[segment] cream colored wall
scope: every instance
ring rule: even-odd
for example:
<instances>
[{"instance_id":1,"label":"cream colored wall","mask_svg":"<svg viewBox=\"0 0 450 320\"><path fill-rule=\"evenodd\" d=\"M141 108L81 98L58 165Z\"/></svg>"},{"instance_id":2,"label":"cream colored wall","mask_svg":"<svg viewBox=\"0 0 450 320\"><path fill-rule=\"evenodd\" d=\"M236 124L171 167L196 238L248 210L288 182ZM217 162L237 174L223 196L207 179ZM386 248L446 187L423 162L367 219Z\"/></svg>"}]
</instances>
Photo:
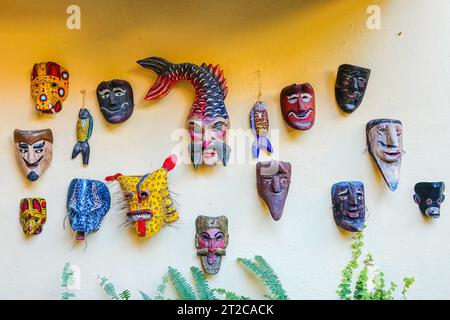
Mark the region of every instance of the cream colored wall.
<instances>
[{"instance_id":1,"label":"cream colored wall","mask_svg":"<svg viewBox=\"0 0 450 320\"><path fill-rule=\"evenodd\" d=\"M106 299L96 280L98 274L107 276L121 289L129 288L138 299L138 289L153 294L168 265L188 274L190 265L200 266L193 244L194 220L198 214L213 215L227 214L230 224L230 243L220 273L210 280L215 287L224 287L255 298L262 298L262 286L236 263L236 258L262 254L274 267L292 299L334 299L341 272L350 255L351 238L338 230L333 221L329 192L332 183L343 180L362 180L365 184L369 213L366 243L388 280L400 282L403 276L414 275L417 279L410 293L410 299L450 298L450 232L450 202L444 202L441 219L426 222L412 200L413 186L417 181L442 180L450 183L448 139L450 135L449 92L450 24L448 18L450 3L444 0L372 1L251 1L246 4L238 1L130 1L4 1L0 5L0 32L1 108L0 171L0 223L2 227L0 246L0 298L33 298L58 299L61 293L60 274L66 260L82 268L81 288L75 292L79 298ZM271 128L278 131L280 139L275 146L281 159L293 163L292 183L283 218L275 223L255 191L255 162L193 171L189 164L179 165L170 175L171 188L177 192L181 217L174 227L168 227L152 239L138 239L132 230L120 228L124 217L115 206L105 219L100 231L88 237L88 248L74 245L70 231L63 229L67 188L71 179L77 177L100 179L117 172L126 174L145 173L157 167L178 143L170 139L173 131L183 127L194 92L189 83L179 83L165 99L147 103L142 98L155 78L154 73L137 66L135 60L154 55L161 56L176 62L221 63L230 88L226 101L233 129L248 129L248 113L257 96L258 83L255 71L261 70L264 101L269 105ZM365 149L365 123L377 117L397 118L403 121L405 150L399 189L395 193L389 191ZM62 112L55 116L39 116L33 109L28 89L32 63L55 59L71 71L70 95ZM27 183L15 162L12 133L15 128L37 129L51 127L55 136L53 164L35 184ZM317 122L309 132L299 132L288 129L281 117L278 99L280 90L287 84L309 81L316 92ZM134 87L136 106L132 119L116 127L108 125L100 114L95 97L96 83L112 78L127 78ZM351 116L341 115L334 99L334 81L337 68L340 63L352 63L370 68L372 73L365 99L361 107ZM71 150L75 142L75 126L83 88L88 90L86 102L96 120L91 143L91 164L86 168L81 167L81 159L70 160ZM47 198L49 218L42 235L29 239L24 238L18 220L18 200L29 195ZM79 4L82 14L82 30L66 30L66 7L71 3ZM382 30L368 30L366 8L373 3L381 6ZM242 145L233 150L235 156L249 151Z\"/></svg>"}]
</instances>

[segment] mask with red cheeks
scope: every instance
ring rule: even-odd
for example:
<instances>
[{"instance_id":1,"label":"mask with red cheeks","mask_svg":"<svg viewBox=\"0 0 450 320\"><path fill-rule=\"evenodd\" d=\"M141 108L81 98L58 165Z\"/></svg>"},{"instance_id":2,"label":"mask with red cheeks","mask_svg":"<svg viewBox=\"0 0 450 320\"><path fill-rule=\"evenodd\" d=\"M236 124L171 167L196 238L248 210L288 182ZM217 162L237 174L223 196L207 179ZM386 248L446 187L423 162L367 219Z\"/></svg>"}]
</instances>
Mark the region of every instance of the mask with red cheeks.
<instances>
[{"instance_id":1,"label":"mask with red cheeks","mask_svg":"<svg viewBox=\"0 0 450 320\"><path fill-rule=\"evenodd\" d=\"M313 87L308 82L303 84L293 84L284 88L281 92L280 97L281 110L284 119L291 128L299 130L308 130L314 125L315 117L315 96Z\"/></svg>"}]
</instances>

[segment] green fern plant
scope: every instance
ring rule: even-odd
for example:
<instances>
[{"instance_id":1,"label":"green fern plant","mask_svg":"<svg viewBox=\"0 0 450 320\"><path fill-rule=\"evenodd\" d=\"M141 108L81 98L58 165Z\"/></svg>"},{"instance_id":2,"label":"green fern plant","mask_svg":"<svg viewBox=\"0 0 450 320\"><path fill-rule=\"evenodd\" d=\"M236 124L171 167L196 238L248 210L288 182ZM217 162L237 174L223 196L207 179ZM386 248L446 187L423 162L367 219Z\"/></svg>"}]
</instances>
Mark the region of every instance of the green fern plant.
<instances>
[{"instance_id":1,"label":"green fern plant","mask_svg":"<svg viewBox=\"0 0 450 320\"><path fill-rule=\"evenodd\" d=\"M63 300L69 300L73 298L75 298L76 294L69 291L69 286L73 285L74 283L74 273L71 268L70 263L66 263L64 266L63 271L61 277L61 287L65 288L65 291L62 293L61 298Z\"/></svg>"},{"instance_id":2,"label":"green fern plant","mask_svg":"<svg viewBox=\"0 0 450 320\"><path fill-rule=\"evenodd\" d=\"M374 266L373 257L369 252L363 262L363 266L357 277L355 286L353 292L352 289L354 272L355 272L359 265L359 259L362 254L363 241L364 237L362 232L358 232L353 235L354 242L352 244L352 257L351 259L342 272L341 282L338 286L337 295L344 300L394 300L394 294L398 286L393 282L390 283L389 288L386 287L385 274L380 271L376 271L371 281L373 285L373 289L369 291L369 269ZM412 277L410 278L404 278L403 281L404 285L402 291L402 295L406 300L406 294L410 287L414 282L416 278Z\"/></svg>"},{"instance_id":3,"label":"green fern plant","mask_svg":"<svg viewBox=\"0 0 450 320\"><path fill-rule=\"evenodd\" d=\"M100 287L104 290L106 294L112 298L114 300L129 300L131 296L131 294L129 290L125 290L121 292L118 294L115 287L106 277L102 277L98 276L99 282Z\"/></svg>"}]
</instances>

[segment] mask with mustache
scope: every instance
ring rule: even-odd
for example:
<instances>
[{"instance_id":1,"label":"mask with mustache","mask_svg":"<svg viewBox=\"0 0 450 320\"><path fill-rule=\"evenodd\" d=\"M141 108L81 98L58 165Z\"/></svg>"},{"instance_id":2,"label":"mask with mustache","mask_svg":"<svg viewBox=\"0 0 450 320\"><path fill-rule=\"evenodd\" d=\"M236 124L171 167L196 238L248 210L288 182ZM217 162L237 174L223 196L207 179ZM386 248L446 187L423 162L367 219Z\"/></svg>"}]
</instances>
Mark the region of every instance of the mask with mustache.
<instances>
[{"instance_id":1,"label":"mask with mustache","mask_svg":"<svg viewBox=\"0 0 450 320\"><path fill-rule=\"evenodd\" d=\"M257 163L256 170L257 188L259 196L265 201L269 209L273 219L276 221L280 220L282 215L289 189L291 177L291 164L287 162L277 161L272 161L270 162L261 162Z\"/></svg>"},{"instance_id":2,"label":"mask with mustache","mask_svg":"<svg viewBox=\"0 0 450 320\"><path fill-rule=\"evenodd\" d=\"M384 179L391 191L395 191L397 188L399 183L401 162L402 158L403 143L402 124L399 120L387 119L376 119L368 122L366 128L366 133L368 149L381 172Z\"/></svg>"},{"instance_id":3,"label":"mask with mustache","mask_svg":"<svg viewBox=\"0 0 450 320\"><path fill-rule=\"evenodd\" d=\"M131 117L134 109L134 100L132 87L128 81L115 79L114 80L101 82L97 88L97 99L102 113L105 119L110 123L122 123Z\"/></svg>"},{"instance_id":4,"label":"mask with mustache","mask_svg":"<svg viewBox=\"0 0 450 320\"><path fill-rule=\"evenodd\" d=\"M36 181L49 166L52 159L52 153L53 139L52 130L48 129L31 131L33 130L22 130L16 129L14 132L14 142L16 146L16 157L21 168L29 181Z\"/></svg>"},{"instance_id":5,"label":"mask with mustache","mask_svg":"<svg viewBox=\"0 0 450 320\"><path fill-rule=\"evenodd\" d=\"M209 148L203 148L202 143L191 143L190 148L189 146L189 151L191 155L191 160L193 164L195 170L197 170L198 166L204 162L202 157L204 153L209 153L214 154L217 158L219 162L220 160L225 167L229 159L231 151L231 147L219 141L214 141Z\"/></svg>"},{"instance_id":6,"label":"mask with mustache","mask_svg":"<svg viewBox=\"0 0 450 320\"><path fill-rule=\"evenodd\" d=\"M353 181L349 182L342 182L336 183L332 186L331 193L333 210L334 220L337 225L345 230L352 232L359 232L363 230L365 222L365 196L363 183L358 181Z\"/></svg>"},{"instance_id":7,"label":"mask with mustache","mask_svg":"<svg viewBox=\"0 0 450 320\"><path fill-rule=\"evenodd\" d=\"M299 130L308 130L314 125L315 117L315 96L313 87L308 82L303 84L293 84L284 88L281 92L280 97L281 110L284 119L291 128Z\"/></svg>"},{"instance_id":8,"label":"mask with mustache","mask_svg":"<svg viewBox=\"0 0 450 320\"><path fill-rule=\"evenodd\" d=\"M355 111L359 106L363 100L370 75L370 69L369 69L347 64L339 66L335 87L335 94L337 102L342 111L349 114Z\"/></svg>"}]
</instances>

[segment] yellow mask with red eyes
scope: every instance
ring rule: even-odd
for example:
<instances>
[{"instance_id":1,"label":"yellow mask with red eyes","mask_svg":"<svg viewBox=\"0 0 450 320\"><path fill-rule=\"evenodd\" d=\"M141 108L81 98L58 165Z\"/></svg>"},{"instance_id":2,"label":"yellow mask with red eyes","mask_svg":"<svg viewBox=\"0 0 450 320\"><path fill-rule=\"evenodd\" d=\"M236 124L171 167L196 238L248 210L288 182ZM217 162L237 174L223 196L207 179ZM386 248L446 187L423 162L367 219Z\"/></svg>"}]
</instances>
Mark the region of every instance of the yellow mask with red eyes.
<instances>
[{"instance_id":1,"label":"yellow mask with red eyes","mask_svg":"<svg viewBox=\"0 0 450 320\"><path fill-rule=\"evenodd\" d=\"M119 174L106 178L107 181L118 180L124 193L124 196L128 203L128 207L127 220L134 224L137 234L141 237L151 237L160 231L166 223L170 223L178 220L179 215L170 195L167 178L168 172L174 168L177 158L173 155L166 159L162 167L154 172L141 176L126 176Z\"/></svg>"},{"instance_id":2,"label":"yellow mask with red eyes","mask_svg":"<svg viewBox=\"0 0 450 320\"><path fill-rule=\"evenodd\" d=\"M58 113L62 108L62 104L67 98L69 91L69 74L67 70L58 64L53 62L44 62L35 64L32 71L30 91L37 110L46 113Z\"/></svg>"},{"instance_id":3,"label":"yellow mask with red eyes","mask_svg":"<svg viewBox=\"0 0 450 320\"><path fill-rule=\"evenodd\" d=\"M20 205L20 222L22 226L24 233L29 236L39 234L43 231L43 225L45 224L47 216L46 207L46 203L45 199L41 198L26 198L21 200Z\"/></svg>"}]
</instances>

